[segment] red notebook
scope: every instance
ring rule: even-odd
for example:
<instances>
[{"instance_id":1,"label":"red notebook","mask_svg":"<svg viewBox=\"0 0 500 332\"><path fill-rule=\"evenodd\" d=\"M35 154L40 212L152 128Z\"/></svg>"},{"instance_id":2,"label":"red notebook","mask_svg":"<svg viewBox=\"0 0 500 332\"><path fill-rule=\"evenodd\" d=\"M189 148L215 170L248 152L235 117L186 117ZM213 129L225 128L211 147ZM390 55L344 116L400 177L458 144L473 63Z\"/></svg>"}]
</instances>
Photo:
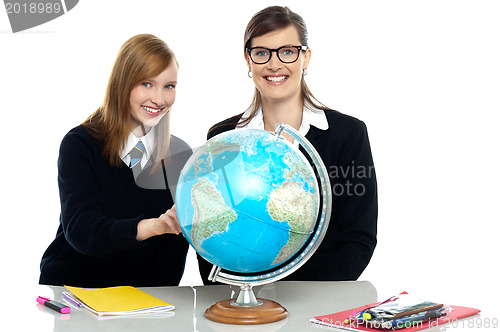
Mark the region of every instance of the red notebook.
<instances>
[{"instance_id":1,"label":"red notebook","mask_svg":"<svg viewBox=\"0 0 500 332\"><path fill-rule=\"evenodd\" d=\"M314 317L311 321L313 324L317 324L323 326L328 326L353 331L372 331L376 332L387 331L391 331L389 330L377 329L368 327L362 324L345 322L346 318L354 311L360 311L371 307L377 303L372 304L336 313ZM411 327L399 329L398 331L405 332L416 331L432 327L438 327L445 324L458 324L457 320L463 318L478 314L480 310L472 308L457 306L450 306L453 310L443 317Z\"/></svg>"}]
</instances>

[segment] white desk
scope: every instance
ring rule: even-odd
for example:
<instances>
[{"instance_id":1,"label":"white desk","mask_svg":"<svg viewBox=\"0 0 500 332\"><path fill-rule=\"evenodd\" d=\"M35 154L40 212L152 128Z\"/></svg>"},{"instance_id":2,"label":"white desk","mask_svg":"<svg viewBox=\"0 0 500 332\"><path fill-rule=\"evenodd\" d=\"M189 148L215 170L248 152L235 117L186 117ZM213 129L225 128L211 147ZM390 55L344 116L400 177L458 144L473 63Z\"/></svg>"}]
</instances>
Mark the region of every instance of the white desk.
<instances>
[{"instance_id":1,"label":"white desk","mask_svg":"<svg viewBox=\"0 0 500 332\"><path fill-rule=\"evenodd\" d=\"M308 320L314 316L345 310L380 300L377 295L375 287L367 281L356 282L280 282L254 288L256 296L276 301L285 307L289 313L287 318L279 322L260 325L229 325L212 322L204 317L205 310L211 305L217 301L237 296L239 288L224 285L216 286L142 288L141 289L159 298L175 305L176 309L170 317L155 318L127 317L108 318L100 319L93 315L73 308L71 314L59 314L52 310L35 303L33 298L32 310L26 309L21 322L18 318L16 330L22 331L32 329L35 325L38 331L54 331L58 332L75 331L84 332L89 331L139 331L143 332L154 331L197 331L201 332L210 331L234 332L243 331L313 331L317 332L331 330L312 325ZM61 302L61 293L64 287L51 287L54 294L53 298ZM457 326L448 326L449 331L469 330L466 323L464 328ZM441 326L425 331L442 330ZM51 292L47 287L47 295Z\"/></svg>"}]
</instances>

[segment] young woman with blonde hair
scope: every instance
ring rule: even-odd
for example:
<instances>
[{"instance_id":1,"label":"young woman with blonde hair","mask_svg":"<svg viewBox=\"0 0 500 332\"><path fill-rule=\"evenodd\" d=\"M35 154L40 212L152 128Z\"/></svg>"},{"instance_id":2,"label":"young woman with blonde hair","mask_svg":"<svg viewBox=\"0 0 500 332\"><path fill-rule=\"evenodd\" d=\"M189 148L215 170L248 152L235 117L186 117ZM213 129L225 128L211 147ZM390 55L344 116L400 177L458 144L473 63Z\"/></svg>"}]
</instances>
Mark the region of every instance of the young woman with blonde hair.
<instances>
[{"instance_id":1,"label":"young woman with blonde hair","mask_svg":"<svg viewBox=\"0 0 500 332\"><path fill-rule=\"evenodd\" d=\"M189 146L178 138L170 134L169 128L171 108L175 100L178 64L174 54L164 41L152 35L143 34L132 37L119 50L109 80L103 104L80 125L72 129L62 140L58 162L58 178L61 206L60 222L56 237L43 256L41 263L40 284L67 285L86 287L102 287L118 285L148 286L177 285L182 277L188 245L183 236L177 236L180 232L171 191L177 181L178 172L191 153Z\"/></svg>"}]
</instances>

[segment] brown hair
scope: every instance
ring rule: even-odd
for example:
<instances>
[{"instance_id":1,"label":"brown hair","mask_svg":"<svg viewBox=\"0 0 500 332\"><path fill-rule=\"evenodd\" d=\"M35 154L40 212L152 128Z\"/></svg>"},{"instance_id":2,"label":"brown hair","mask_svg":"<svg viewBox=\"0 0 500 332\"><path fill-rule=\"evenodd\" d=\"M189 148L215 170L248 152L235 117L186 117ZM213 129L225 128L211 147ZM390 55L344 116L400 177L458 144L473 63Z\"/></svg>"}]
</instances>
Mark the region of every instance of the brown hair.
<instances>
[{"instance_id":1,"label":"brown hair","mask_svg":"<svg viewBox=\"0 0 500 332\"><path fill-rule=\"evenodd\" d=\"M132 89L146 79L157 76L173 63L178 65L174 54L165 42L151 34L143 34L132 37L123 44L119 51L110 75L103 104L81 124L95 137L103 141L103 157L107 158L111 165L118 166L121 161L119 154L124 147L126 141L131 131L132 123L130 111L130 96ZM167 112L156 126L157 142L157 155L156 162L159 163L161 158L165 156L170 142L170 135L169 124L170 112Z\"/></svg>"},{"instance_id":2,"label":"brown hair","mask_svg":"<svg viewBox=\"0 0 500 332\"><path fill-rule=\"evenodd\" d=\"M273 31L286 28L291 25L295 27L298 33L301 44L308 47L308 36L306 24L302 17L292 11L288 7L274 6L270 6L260 11L254 15L248 24L244 36L244 51L251 46L251 42L253 38L261 36ZM312 109L331 110L317 100L309 89L303 77L301 83L301 97L305 107ZM258 110L262 105L261 95L256 87L252 102L248 109L251 110L250 116L241 122L240 126L246 125L256 114Z\"/></svg>"}]
</instances>

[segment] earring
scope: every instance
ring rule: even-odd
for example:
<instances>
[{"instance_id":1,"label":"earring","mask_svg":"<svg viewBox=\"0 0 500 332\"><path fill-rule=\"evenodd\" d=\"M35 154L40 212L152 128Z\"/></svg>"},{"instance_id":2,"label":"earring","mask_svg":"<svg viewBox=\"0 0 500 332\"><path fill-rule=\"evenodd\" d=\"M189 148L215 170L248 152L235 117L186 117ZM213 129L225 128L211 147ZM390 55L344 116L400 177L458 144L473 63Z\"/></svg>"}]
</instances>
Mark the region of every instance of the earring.
<instances>
[{"instance_id":1,"label":"earring","mask_svg":"<svg viewBox=\"0 0 500 332\"><path fill-rule=\"evenodd\" d=\"M250 68L247 74L249 78L252 78L253 76L251 69Z\"/></svg>"},{"instance_id":2,"label":"earring","mask_svg":"<svg viewBox=\"0 0 500 332\"><path fill-rule=\"evenodd\" d=\"M303 71L303 76L306 76L307 74L307 68L304 68Z\"/></svg>"}]
</instances>

